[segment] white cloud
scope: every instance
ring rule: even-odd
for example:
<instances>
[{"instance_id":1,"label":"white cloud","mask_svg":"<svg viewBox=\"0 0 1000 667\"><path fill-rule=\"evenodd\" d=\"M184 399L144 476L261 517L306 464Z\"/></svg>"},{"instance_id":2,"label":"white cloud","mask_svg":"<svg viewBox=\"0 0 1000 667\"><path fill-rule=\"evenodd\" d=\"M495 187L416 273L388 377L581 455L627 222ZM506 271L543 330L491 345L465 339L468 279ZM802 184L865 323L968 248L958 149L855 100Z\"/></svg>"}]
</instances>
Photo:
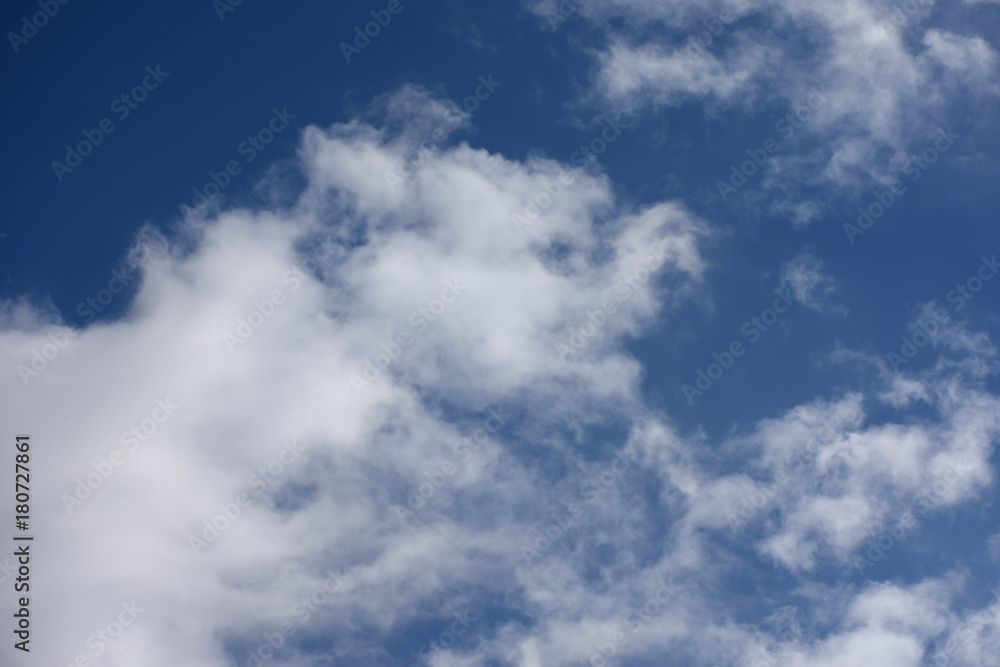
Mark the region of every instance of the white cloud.
<instances>
[{"instance_id":1,"label":"white cloud","mask_svg":"<svg viewBox=\"0 0 1000 667\"><path fill-rule=\"evenodd\" d=\"M961 11L929 1L906 5L906 10L874 0L770 0L762 3L635 0L592 0L579 4L578 12L605 33L606 43L592 50L596 71L594 104L635 112L695 102L714 112L723 107L754 114L774 113L775 121L802 108L816 88L827 98L818 109L806 110L808 118L771 159L761 184L775 200L771 205L800 226L815 218L828 200L809 193L815 186L835 186L854 193L875 183L886 183L899 174L900 162L939 126L947 127L965 100L996 94L997 53L984 36L948 32L932 23L932 16ZM545 0L526 4L545 17L554 4Z\"/></svg>"},{"instance_id":2,"label":"white cloud","mask_svg":"<svg viewBox=\"0 0 1000 667\"><path fill-rule=\"evenodd\" d=\"M704 270L698 244L713 232L677 203L662 202L634 211L613 199L610 181L540 158L521 163L463 144L435 143L412 170L403 167L426 132L462 127L462 114L418 88L379 101L389 120L378 127L359 120L305 131L300 156L308 183L295 203L270 210L200 211L172 239L146 227L128 256L143 278L123 317L82 328L25 384L14 369L61 330L54 312L22 303L5 305L0 355L10 372L0 379L0 416L17 430L32 432L35 479L36 570L45 583L34 595L38 660L65 665L84 653L98 665L246 665L249 653L290 623L274 664L313 665L304 647L312 640L341 661L357 664L411 660L388 647L429 645L468 611L464 640L429 651L433 665L479 665L490 659L521 665L566 665L588 660L610 642L619 656L677 656L691 664L739 663L776 642L774 629L752 629L718 592L760 566L802 574L845 565L879 522L926 500L927 515L972 502L993 480L988 461L999 426L997 400L959 366L913 377L934 414L874 424L863 394L813 400L719 443L680 433L640 395L641 366L623 344L655 323L667 323ZM785 664L842 664L874 654L889 664L915 664L934 633L944 632L950 582L845 590L801 613L802 641L786 642ZM829 291L819 265L799 257L787 270L802 302L821 308ZM510 216L568 171L574 178L520 234ZM101 656L87 639L134 601L143 611ZM735 531L729 519L763 482L773 489L767 510ZM599 331L565 361L556 347L589 320ZM91 475L96 488L69 513L63 500ZM397 509L422 495L424 502L402 522ZM590 314L611 299L616 306L596 325ZM509 416L489 434L487 416L497 409ZM972 357L987 348L966 346L955 353ZM402 182L387 183L386 173L405 172ZM192 550L192 534L212 543ZM416 117L411 127L392 114ZM780 469L787 481L769 486Z\"/></svg>"},{"instance_id":3,"label":"white cloud","mask_svg":"<svg viewBox=\"0 0 1000 667\"><path fill-rule=\"evenodd\" d=\"M226 637L254 642L292 616L296 601L316 589L332 566L345 566L351 580L317 616L345 639L357 623L381 634L412 620L441 587L472 587L504 582L516 568L527 508L517 508L520 497L534 497L541 509L549 492L535 489L535 474L500 444L522 429L514 419L542 424L574 415L635 412L639 365L615 343L658 317L665 294L652 280L634 289L602 328L603 343L562 364L554 346L611 293L617 279L644 259L632 247L663 253L660 272L681 286L701 274L697 240L706 230L674 203L625 212L614 201L607 182L574 170L575 182L521 235L510 216L566 168L547 159L520 164L463 144L433 149L404 183L388 186L385 171L398 171L426 131L459 126L463 118L448 104L409 86L383 102L390 120L380 129L358 121L305 131L301 156L309 184L293 207L272 211L229 210L212 219L191 217L174 241L145 228L129 256L142 276L140 289L122 318L85 327L25 385L13 368L31 362L31 349L46 344L51 312L6 303L0 352L11 372L2 380L4 422L32 432L37 479L35 525L53 540L37 550L37 569L49 578L33 604L53 612L38 616L39 659L68 664L79 652L109 664L163 664L220 665ZM517 415L422 508L419 522L401 525L395 511L435 466L458 456L452 447L482 424L489 408L504 405ZM109 653L99 658L85 641L97 622L133 598L146 610ZM254 471L267 485L216 540L195 555L188 540L253 486ZM125 459L80 504L63 499L117 451ZM370 384L351 384L387 347L395 358ZM297 439L306 452L268 475L287 437ZM158 398L180 405L165 421L153 422ZM145 436L133 452L124 444L133 425ZM401 331L411 335L407 348L393 347ZM450 404L455 417L444 417L441 402ZM415 118L394 128L394 117ZM480 509L465 517L466 502ZM283 569L293 578L277 584Z\"/></svg>"},{"instance_id":4,"label":"white cloud","mask_svg":"<svg viewBox=\"0 0 1000 667\"><path fill-rule=\"evenodd\" d=\"M829 303L828 299L836 290L833 279L825 272L822 261L807 252L782 265L781 280L789 285L793 298L805 307L822 312L828 310L843 314L847 312L845 307Z\"/></svg>"}]
</instances>

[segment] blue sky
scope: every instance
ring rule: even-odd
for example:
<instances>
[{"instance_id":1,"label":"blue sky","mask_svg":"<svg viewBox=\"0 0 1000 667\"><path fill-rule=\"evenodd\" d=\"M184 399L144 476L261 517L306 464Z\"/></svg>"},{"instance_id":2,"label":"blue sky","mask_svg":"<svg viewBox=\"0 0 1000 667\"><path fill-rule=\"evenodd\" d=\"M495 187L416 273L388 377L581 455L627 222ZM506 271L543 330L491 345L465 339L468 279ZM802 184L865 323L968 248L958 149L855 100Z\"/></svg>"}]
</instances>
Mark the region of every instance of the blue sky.
<instances>
[{"instance_id":1,"label":"blue sky","mask_svg":"<svg viewBox=\"0 0 1000 667\"><path fill-rule=\"evenodd\" d=\"M200 2L181 7L44 1L4 7L5 170L0 329L4 437L30 432L36 444L33 525L39 538L34 659L60 665L518 665L992 665L1000 651L996 450L1000 419L997 373L1000 135L997 131L1000 4L994 0L708 0L522 0L478 6L451 2L304 3ZM35 664L5 642L4 664Z\"/></svg>"}]
</instances>

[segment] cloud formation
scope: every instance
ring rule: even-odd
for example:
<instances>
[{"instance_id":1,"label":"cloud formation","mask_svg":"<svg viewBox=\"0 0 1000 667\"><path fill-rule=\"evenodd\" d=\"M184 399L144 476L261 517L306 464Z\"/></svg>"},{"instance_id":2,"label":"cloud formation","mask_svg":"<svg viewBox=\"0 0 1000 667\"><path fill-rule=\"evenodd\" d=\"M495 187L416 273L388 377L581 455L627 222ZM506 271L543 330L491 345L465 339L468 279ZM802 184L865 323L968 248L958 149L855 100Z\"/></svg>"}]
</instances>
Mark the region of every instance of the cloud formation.
<instances>
[{"instance_id":1,"label":"cloud formation","mask_svg":"<svg viewBox=\"0 0 1000 667\"><path fill-rule=\"evenodd\" d=\"M409 85L378 101L379 124L363 119L303 130L298 161L306 183L286 205L259 209L194 210L169 237L153 227L142 228L126 258L141 282L123 315L71 331L51 308L23 301L3 304L0 339L4 423L31 420L39 477L37 529L52 537L37 552L37 568L47 579L37 598L40 660L67 665L83 654L96 665L319 665L320 654L353 664L560 665L674 657L685 664L750 664L762 654L781 665L920 664L933 639L963 627L951 603L962 585L959 574L945 570L916 583L877 584L856 573L867 539L908 511L914 535L923 521L969 508L994 481L988 461L1000 426L997 399L970 366L942 366L922 374L870 375L876 389L820 397L719 441L681 432L641 394L643 367L627 346L656 323L667 327L708 268L700 247L714 231L676 201L636 207L617 201L609 179L542 157L518 161L445 138L469 119L457 106ZM785 269L796 299L822 311L831 284L817 261L802 255ZM791 19L846 30L861 7L789 6ZM995 643L995 626L984 625L954 656L970 663ZM983 369L992 348L955 345L959 357ZM733 581L779 581L762 601ZM514 217L546 192L550 202L525 224ZM43 358L26 379L12 369L33 363L33 349ZM658 18L686 16L682 3Z\"/></svg>"},{"instance_id":2,"label":"cloud formation","mask_svg":"<svg viewBox=\"0 0 1000 667\"><path fill-rule=\"evenodd\" d=\"M802 130L769 161L763 185L773 211L787 213L793 223L802 226L820 215L824 198L811 194L816 186L852 193L897 179L910 154L921 150L936 128L956 125L964 107L997 97L997 53L986 32L980 35L967 9L928 0L892 4L870 0L771 0L753 3L742 0L660 2L656 0L590 0L576 4L576 15L593 24L604 37L588 50L593 59L593 88L586 101L635 114L696 103L710 114L726 111L757 114L772 109L777 122L788 112L800 114ZM540 17L550 17L562 6L554 0L533 0L526 4ZM818 89L826 100L817 110L807 103Z\"/></svg>"}]
</instances>

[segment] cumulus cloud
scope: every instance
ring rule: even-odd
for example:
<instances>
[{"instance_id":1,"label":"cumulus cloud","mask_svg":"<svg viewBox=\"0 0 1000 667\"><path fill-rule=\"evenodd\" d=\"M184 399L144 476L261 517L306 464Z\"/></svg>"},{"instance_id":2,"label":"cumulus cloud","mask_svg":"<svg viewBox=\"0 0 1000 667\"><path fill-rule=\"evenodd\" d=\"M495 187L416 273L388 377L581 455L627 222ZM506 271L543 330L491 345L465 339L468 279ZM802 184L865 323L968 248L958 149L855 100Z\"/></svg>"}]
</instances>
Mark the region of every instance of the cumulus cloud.
<instances>
[{"instance_id":1,"label":"cumulus cloud","mask_svg":"<svg viewBox=\"0 0 1000 667\"><path fill-rule=\"evenodd\" d=\"M127 256L142 285L123 316L72 332L45 309L21 302L5 304L1 352L13 371L3 381L5 423L31 421L43 478L38 528L64 541L38 553L38 570L51 573L51 588L38 594L38 606L60 610L42 620L45 659L66 663L82 652L97 660L142 664L139 654L155 656L156 664L222 665L228 654L242 663L264 633L295 619L295 604L340 567L348 578L324 608L312 612L322 625L302 628L296 643L336 625L343 655L361 655L362 644L348 638L360 629L387 636L472 606L443 592L497 586L479 595L499 595L516 567L522 523L546 508L548 491L529 463L529 451L575 459L557 434L567 419L626 419L635 410L639 365L619 344L661 314L664 291L699 279L701 222L673 203L626 211L614 201L608 182L544 159L521 164L464 144L427 144L418 164L412 153L437 129L449 133L465 121L455 106L410 86L377 102L387 121L378 128L359 121L303 132L300 164L308 182L293 205L276 210L202 210L184 221L176 239L146 227ZM557 346L610 295L617 281L651 262L658 276L633 283L601 326L600 340L561 360ZM98 622L114 622L120 603L134 600L146 611L101 657L86 643ZM562 194L525 230L511 219L542 188L562 177ZM32 350L51 345L50 336L63 345L33 361ZM282 660L304 660L300 648L290 648ZM497 431L482 443L483 423ZM430 479L435 498L420 497Z\"/></svg>"},{"instance_id":2,"label":"cumulus cloud","mask_svg":"<svg viewBox=\"0 0 1000 667\"><path fill-rule=\"evenodd\" d=\"M642 366L626 346L656 323L669 323L705 270L699 247L714 232L679 203L666 201L635 209L615 199L609 180L544 158L517 161L446 138L468 121L454 105L408 86L376 102L381 124L360 119L303 132L298 160L306 183L290 204L263 209L196 210L171 237L147 226L126 256L141 285L121 316L71 331L48 306L21 301L3 305L0 354L10 371L0 381L3 422L32 424L36 486L37 568L47 582L35 595L39 660L65 665L85 654L96 665L315 665L329 658L354 664L567 665L618 657L652 659L668 654L687 664L748 664L763 651L790 665L845 664L876 654L887 664L916 665L933 637L947 630L955 582L947 573L912 585L837 585L801 579L795 590L775 591L770 609L718 595L734 581L776 572L793 577L850 570L871 532L909 511L914 523L968 506L994 481L988 462L999 427L997 398L983 388L984 376L944 367L911 377L929 408L884 419L885 397L855 392L817 398L717 442L681 432L641 395ZM785 267L796 298L816 309L828 308L829 281L816 261L804 255ZM528 219L518 217L544 191L549 204ZM985 353L982 346L955 349L967 358Z\"/></svg>"},{"instance_id":3,"label":"cumulus cloud","mask_svg":"<svg viewBox=\"0 0 1000 667\"><path fill-rule=\"evenodd\" d=\"M777 129L786 112L798 115L794 136L786 136L780 152L770 158L762 184L776 212L790 214L795 225L803 225L819 216L824 202L809 189L828 186L849 193L897 178L908 153L921 148L937 127L947 127L970 100L996 96L997 53L986 34L959 34L934 24L933 15L956 15L951 24L971 22L955 8L928 1L893 4L872 0L826 1L782 0L754 3L737 0L659 2L655 0L592 0L573 4L576 14L593 23L604 36L602 44L588 48L593 55L595 92L588 101L632 113L696 103L711 112L726 110L755 115L770 114ZM535 0L526 3L541 17L550 17L566 4ZM808 103L818 90L824 99L818 107Z\"/></svg>"}]
</instances>

